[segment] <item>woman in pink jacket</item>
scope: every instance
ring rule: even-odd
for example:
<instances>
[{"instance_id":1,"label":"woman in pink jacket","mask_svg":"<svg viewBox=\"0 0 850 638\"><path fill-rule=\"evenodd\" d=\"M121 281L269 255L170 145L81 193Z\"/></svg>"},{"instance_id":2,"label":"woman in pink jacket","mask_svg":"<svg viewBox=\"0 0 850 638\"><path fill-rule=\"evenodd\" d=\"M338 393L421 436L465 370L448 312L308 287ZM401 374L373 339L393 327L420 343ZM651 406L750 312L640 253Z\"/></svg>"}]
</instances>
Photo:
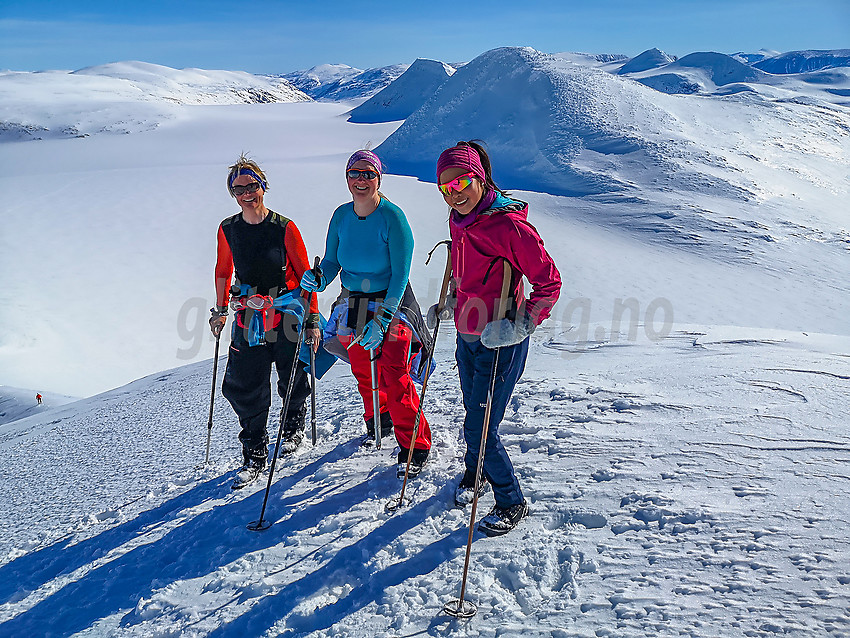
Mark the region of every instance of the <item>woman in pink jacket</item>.
<instances>
[{"instance_id":1,"label":"woman in pink jacket","mask_svg":"<svg viewBox=\"0 0 850 638\"><path fill-rule=\"evenodd\" d=\"M548 316L559 295L561 284L560 275L535 228L527 220L528 204L509 197L494 184L489 156L480 144L471 141L459 143L441 154L437 163L438 186L450 208L451 258L455 299L454 316L458 334L456 356L465 409L464 432L466 442L465 471L456 491L456 504L462 507L472 501L486 404L495 352L499 350L497 370L483 464L483 475L494 490L495 506L478 527L488 535L504 534L512 529L529 511L511 462L497 432L513 390L524 369L529 347L529 334ZM505 262L510 268L508 318L497 316ZM523 275L532 285L531 295L525 300L522 281Z\"/></svg>"}]
</instances>

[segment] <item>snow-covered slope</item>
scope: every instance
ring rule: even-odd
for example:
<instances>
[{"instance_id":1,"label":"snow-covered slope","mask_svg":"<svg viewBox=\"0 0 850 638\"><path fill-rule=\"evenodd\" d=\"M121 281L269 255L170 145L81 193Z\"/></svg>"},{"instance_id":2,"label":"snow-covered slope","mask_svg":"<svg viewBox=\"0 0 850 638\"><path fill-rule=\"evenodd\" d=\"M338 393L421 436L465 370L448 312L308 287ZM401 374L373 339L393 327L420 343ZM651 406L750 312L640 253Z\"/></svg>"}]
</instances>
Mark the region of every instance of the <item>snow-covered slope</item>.
<instances>
[{"instance_id":1,"label":"snow-covered slope","mask_svg":"<svg viewBox=\"0 0 850 638\"><path fill-rule=\"evenodd\" d=\"M484 138L493 154L496 178L514 188L541 190L558 194L585 194L606 192L617 188L616 177L577 171L572 162L582 147L591 146L595 151L615 154L639 150L640 141L631 139L626 128L617 120L601 121L593 117L599 107L594 100L601 98L606 85L640 93L641 88L616 82L611 76L526 48L504 48L487 52L460 69L377 150L393 163L396 171L432 180L436 158L442 150L459 139Z\"/></svg>"},{"instance_id":2,"label":"snow-covered slope","mask_svg":"<svg viewBox=\"0 0 850 638\"><path fill-rule=\"evenodd\" d=\"M624 63L618 70L619 74L635 73L645 71L672 63L677 59L656 48L645 51Z\"/></svg>"},{"instance_id":3,"label":"snow-covered slope","mask_svg":"<svg viewBox=\"0 0 850 638\"><path fill-rule=\"evenodd\" d=\"M345 65L324 65L304 71L294 72L283 76L314 99L324 101L350 101L367 99L379 92L403 74L410 65L398 64L361 71Z\"/></svg>"},{"instance_id":4,"label":"snow-covered slope","mask_svg":"<svg viewBox=\"0 0 850 638\"><path fill-rule=\"evenodd\" d=\"M850 190L850 111L788 90L766 87L763 94L746 92L709 99L662 95L631 80L530 50L509 48L484 53L454 75L377 150L397 171L433 182L435 161L441 151L459 139L483 138L492 156L496 180L502 187L583 196L619 204L609 222L696 249L710 245L728 257L758 254L793 230L799 200L821 221L814 224L838 246L846 244L846 225L838 212ZM723 82L765 75L725 56L694 54L665 67L708 69L710 77ZM669 192L688 193L688 204L669 207Z\"/></svg>"},{"instance_id":5,"label":"snow-covered slope","mask_svg":"<svg viewBox=\"0 0 850 638\"><path fill-rule=\"evenodd\" d=\"M739 52L731 55L736 59L746 64L753 64L769 57L773 57L781 53L779 51L767 49L760 49L759 51L754 53L750 52Z\"/></svg>"},{"instance_id":6,"label":"snow-covered slope","mask_svg":"<svg viewBox=\"0 0 850 638\"><path fill-rule=\"evenodd\" d=\"M697 52L685 56L665 66L665 70L674 71L678 69L690 70L695 69L704 74L708 83L718 86L724 86L732 83L751 82L758 82L764 79L764 74L759 70L742 63L734 58L724 54L712 52Z\"/></svg>"},{"instance_id":7,"label":"snow-covered slope","mask_svg":"<svg viewBox=\"0 0 850 638\"><path fill-rule=\"evenodd\" d=\"M168 67L141 62L122 62L68 72L56 71L34 73L12 72L0 73L0 142L65 137L81 137L101 132L128 133L153 129L164 121L178 117L180 105L201 105L306 101L310 98L283 79L249 74L244 72L191 69L176 70Z\"/></svg>"},{"instance_id":8,"label":"snow-covered slope","mask_svg":"<svg viewBox=\"0 0 850 638\"><path fill-rule=\"evenodd\" d=\"M335 81L342 81L353 78L364 71L344 64L322 64L303 71L298 71L285 74L281 76L297 88L312 97L316 97L320 88Z\"/></svg>"},{"instance_id":9,"label":"snow-covered slope","mask_svg":"<svg viewBox=\"0 0 850 638\"><path fill-rule=\"evenodd\" d=\"M351 111L349 121L356 123L373 123L403 120L425 103L446 80L454 73L455 69L441 62L419 58L405 72L385 88Z\"/></svg>"},{"instance_id":10,"label":"snow-covered slope","mask_svg":"<svg viewBox=\"0 0 850 638\"><path fill-rule=\"evenodd\" d=\"M0 390L0 426L35 414L39 414L51 409L77 400L77 398L50 392L42 392L1 385ZM42 395L42 403L38 404L36 397L37 393Z\"/></svg>"},{"instance_id":11,"label":"snow-covered slope","mask_svg":"<svg viewBox=\"0 0 850 638\"><path fill-rule=\"evenodd\" d=\"M788 52L772 56L752 63L753 66L766 72L776 74L794 74L840 67L850 67L850 49L842 49L838 50L813 50Z\"/></svg>"},{"instance_id":12,"label":"snow-covered slope","mask_svg":"<svg viewBox=\"0 0 850 638\"><path fill-rule=\"evenodd\" d=\"M245 528L260 515L266 482L233 494L229 488L238 455L236 418L218 395L209 466L203 469L211 361L171 370L0 430L0 478L8 495L0 516L0 635L9 636L349 636L356 638L403 635L554 636L843 636L850 632L846 461L850 440L842 419L849 409L848 338L754 330L689 327L657 342L620 335L578 344L546 325L535 333L527 369L500 429L530 503L531 514L503 538L474 537L466 597L480 609L472 621L455 621L440 611L459 591L470 514L451 505L462 462L461 403L453 361L453 333L445 328L437 343L438 370L428 387L427 413L435 438L430 465L407 489L408 503L396 514L385 513L384 504L399 497L392 443L379 452L359 446L362 406L349 373L339 365L318 386L318 445L305 444L291 457L278 462L264 518L274 524L261 534ZM478 504L483 515L493 502L489 493Z\"/></svg>"}]
</instances>

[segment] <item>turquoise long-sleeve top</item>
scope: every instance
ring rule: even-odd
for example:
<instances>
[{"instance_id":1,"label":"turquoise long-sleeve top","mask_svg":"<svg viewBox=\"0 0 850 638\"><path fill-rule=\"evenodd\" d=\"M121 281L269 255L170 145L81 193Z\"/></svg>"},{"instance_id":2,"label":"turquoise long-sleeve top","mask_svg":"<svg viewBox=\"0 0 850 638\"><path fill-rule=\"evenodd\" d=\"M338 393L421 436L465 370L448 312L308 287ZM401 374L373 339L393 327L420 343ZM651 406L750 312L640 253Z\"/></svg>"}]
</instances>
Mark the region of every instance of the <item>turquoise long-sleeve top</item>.
<instances>
[{"instance_id":1,"label":"turquoise long-sleeve top","mask_svg":"<svg viewBox=\"0 0 850 638\"><path fill-rule=\"evenodd\" d=\"M352 292L372 292L386 290L384 305L394 313L403 296L409 277L414 243L412 231L403 212L399 207L382 197L378 207L368 216L360 217L355 213L353 202L341 205L334 212L329 225L325 253L321 266L325 278L330 283L339 272L342 285Z\"/></svg>"}]
</instances>

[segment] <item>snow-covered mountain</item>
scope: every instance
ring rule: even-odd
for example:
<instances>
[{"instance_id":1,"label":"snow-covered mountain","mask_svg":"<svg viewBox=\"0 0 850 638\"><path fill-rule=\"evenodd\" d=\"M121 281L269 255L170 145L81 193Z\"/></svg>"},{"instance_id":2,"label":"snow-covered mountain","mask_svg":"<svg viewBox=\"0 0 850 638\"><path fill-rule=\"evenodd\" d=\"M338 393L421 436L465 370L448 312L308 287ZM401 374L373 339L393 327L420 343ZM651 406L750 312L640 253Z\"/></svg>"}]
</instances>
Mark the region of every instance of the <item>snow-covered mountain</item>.
<instances>
[{"instance_id":1,"label":"snow-covered mountain","mask_svg":"<svg viewBox=\"0 0 850 638\"><path fill-rule=\"evenodd\" d=\"M752 63L754 67L766 72L776 74L795 74L839 67L850 67L850 49L843 49L839 50L813 50L788 52L772 56Z\"/></svg>"},{"instance_id":2,"label":"snow-covered mountain","mask_svg":"<svg viewBox=\"0 0 850 638\"><path fill-rule=\"evenodd\" d=\"M45 390L46 410L0 426L4 499L0 519L0 636L376 636L447 635L504 636L844 636L850 634L847 456L850 362L847 202L850 192L850 116L841 99L846 67L717 86L702 66L676 67L704 83L695 95L665 95L640 83L642 73L617 75L624 59L508 48L489 52L461 68L405 123L352 124L345 119L351 103L173 104L163 127L128 88L124 108L150 131L0 145L0 273L0 383L90 396L58 407ZM237 419L217 392L209 467L203 467L214 346L206 322L212 302L216 227L237 210L224 186L227 167L244 150L260 161L271 182L265 204L296 221L311 255L321 254L332 210L350 198L342 172L351 150L387 140L382 191L404 210L416 238L410 280L423 308L435 300L444 264L424 265L430 247L447 236L447 208L434 183L434 163L443 146L474 135L488 142L499 182L522 200L564 277L561 302L534 335L526 371L500 429L531 505L531 516L501 540L474 536L467 597L480 607L471 622L451 621L440 608L459 591L470 514L450 506L463 452L461 399L453 361L455 333L443 324L425 406L436 444L428 468L408 489L409 503L394 516L383 509L399 492L392 444L380 452L360 448L362 406L349 370L339 363L317 386L319 440L277 465L266 512L273 527L260 535L244 528L260 514L265 482L235 494L228 489L238 460ZM64 71L21 85L12 104L39 104L58 121L70 121L74 94ZM399 157L417 157L423 181L399 174ZM116 78L76 73L90 87L103 82L106 101ZM534 178L521 162L537 165L538 190L516 190ZM58 78L52 111L46 108L50 76ZM324 312L337 292L332 286L319 300ZM119 111L98 113L102 125ZM486 494L478 517L494 503Z\"/></svg>"},{"instance_id":3,"label":"snow-covered mountain","mask_svg":"<svg viewBox=\"0 0 850 638\"><path fill-rule=\"evenodd\" d=\"M438 61L423 59L417 59L404 73L386 87L351 111L349 121L356 123L373 123L403 120L425 103L435 92L455 71L453 67Z\"/></svg>"},{"instance_id":4,"label":"snow-covered mountain","mask_svg":"<svg viewBox=\"0 0 850 638\"><path fill-rule=\"evenodd\" d=\"M348 80L360 74L364 71L344 64L321 64L306 70L293 72L281 75L285 79L297 88L312 97L316 96L322 87L334 82Z\"/></svg>"},{"instance_id":5,"label":"snow-covered mountain","mask_svg":"<svg viewBox=\"0 0 850 638\"><path fill-rule=\"evenodd\" d=\"M315 100L328 101L351 101L369 98L376 94L402 75L409 65L405 64L397 64L384 67L362 70L344 65L323 65L306 70L289 73L282 76Z\"/></svg>"},{"instance_id":6,"label":"snow-covered mountain","mask_svg":"<svg viewBox=\"0 0 850 638\"><path fill-rule=\"evenodd\" d=\"M200 318L212 304L209 272L214 228L234 207L222 185L225 168L245 149L270 168L269 204L282 212L310 211L311 222L302 230L312 255L324 245L323 211L331 211L348 196L340 167L353 149L385 141L379 150L393 173L419 176L425 183L388 175L386 181L403 190L400 204L418 226L417 250L442 238L444 227L429 225L445 204L433 185L435 160L442 149L462 138L482 138L493 155L497 181L510 190L534 189L519 195L563 221L566 217L713 260L751 265L758 276L744 279L729 296L697 295L697 288L677 292L677 317L690 322L729 323L764 327L763 316L775 317L776 327L803 329L810 307L819 306L811 331L840 332L846 324L846 298L835 293L833 257L843 255L850 240L843 211L850 186L847 108L824 100L850 87L843 69L768 78L781 84L734 83L692 96L666 96L617 71L623 61L602 61L585 54L550 56L528 49L505 49L491 51L458 69L407 122L356 126L335 120L351 108L345 103L173 105L168 125L136 137L95 135L77 140L47 140L30 145L0 144L1 180L9 194L25 186L39 191L37 216L30 213L27 198L3 198L4 233L0 234L0 272L11 273L0 293L0 383L84 396L199 356L209 345ZM616 281L603 278L579 287L600 297L599 312L624 295ZM780 307L769 293L776 283L764 272L782 272L797 301ZM15 95L16 104L38 103L52 75L62 92L69 73L44 74L32 101L24 91ZM152 301L165 311L146 314L147 329L154 337L139 349L139 309ZM123 300L97 312L97 327L92 326L89 291ZM67 122L73 94L54 99L50 116ZM124 104L144 128L156 127L140 102ZM76 308L59 322L44 307ZM323 188L282 188L292 176L301 184L321 183ZM643 289L654 299L652 277ZM82 364L94 352L97 366ZM750 308L757 298L763 313ZM95 81L100 76L73 75Z\"/></svg>"},{"instance_id":7,"label":"snow-covered mountain","mask_svg":"<svg viewBox=\"0 0 850 638\"><path fill-rule=\"evenodd\" d=\"M65 137L82 137L97 133L128 133L149 130L168 120L176 118L182 105L218 105L308 101L309 97L283 79L253 75L245 72L192 69L178 70L155 64L131 61L86 68L74 72L56 71L34 73L16 72L0 73L0 142Z\"/></svg>"},{"instance_id":8,"label":"snow-covered mountain","mask_svg":"<svg viewBox=\"0 0 850 638\"><path fill-rule=\"evenodd\" d=\"M396 171L433 181L436 156L459 139L483 138L492 154L495 177L503 187L570 195L622 203L607 222L698 250L710 245L728 256L757 256L764 246L795 232L797 200L805 197L818 212L817 232L827 232L837 246L846 242L846 223L840 219L841 199L850 192L850 147L845 133L850 122L847 110L813 97L818 94L799 80L780 89L765 85L761 93L743 91L742 80L767 75L720 54L692 54L662 68L699 69L703 83L738 83L740 92L722 92L714 99L662 95L630 79L527 49L505 48L483 54L458 71L377 150ZM787 154L791 148L806 148L805 171L791 169L801 161ZM668 192L689 193L686 207L680 199L671 207ZM825 205L823 183L832 185ZM766 212L776 206L781 212Z\"/></svg>"},{"instance_id":9,"label":"snow-covered mountain","mask_svg":"<svg viewBox=\"0 0 850 638\"><path fill-rule=\"evenodd\" d=\"M669 64L676 60L675 56L671 56L657 48L653 48L643 52L637 56L628 60L621 66L617 72L618 74L637 73L645 71Z\"/></svg>"}]
</instances>

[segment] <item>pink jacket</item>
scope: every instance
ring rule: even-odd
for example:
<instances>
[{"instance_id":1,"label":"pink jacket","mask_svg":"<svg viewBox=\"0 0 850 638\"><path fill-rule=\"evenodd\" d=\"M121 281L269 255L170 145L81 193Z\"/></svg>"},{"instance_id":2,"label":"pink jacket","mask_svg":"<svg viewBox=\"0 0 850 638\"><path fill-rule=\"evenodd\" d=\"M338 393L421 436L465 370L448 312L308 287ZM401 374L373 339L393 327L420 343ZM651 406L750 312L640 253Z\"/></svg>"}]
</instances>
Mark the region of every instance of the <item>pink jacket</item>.
<instances>
[{"instance_id":1,"label":"pink jacket","mask_svg":"<svg viewBox=\"0 0 850 638\"><path fill-rule=\"evenodd\" d=\"M546 250L536 229L527 221L528 207L526 203L498 195L491 207L477 215L471 223L452 212L450 218L450 232L452 241L451 258L457 301L455 312L455 322L459 333L480 335L485 325L493 319L501 292L503 273L502 258L507 259L513 268L512 292L517 305L527 313L537 326L550 315L551 309L559 297L561 278L553 260ZM532 287L530 297L525 301L521 275L525 275Z\"/></svg>"}]
</instances>

